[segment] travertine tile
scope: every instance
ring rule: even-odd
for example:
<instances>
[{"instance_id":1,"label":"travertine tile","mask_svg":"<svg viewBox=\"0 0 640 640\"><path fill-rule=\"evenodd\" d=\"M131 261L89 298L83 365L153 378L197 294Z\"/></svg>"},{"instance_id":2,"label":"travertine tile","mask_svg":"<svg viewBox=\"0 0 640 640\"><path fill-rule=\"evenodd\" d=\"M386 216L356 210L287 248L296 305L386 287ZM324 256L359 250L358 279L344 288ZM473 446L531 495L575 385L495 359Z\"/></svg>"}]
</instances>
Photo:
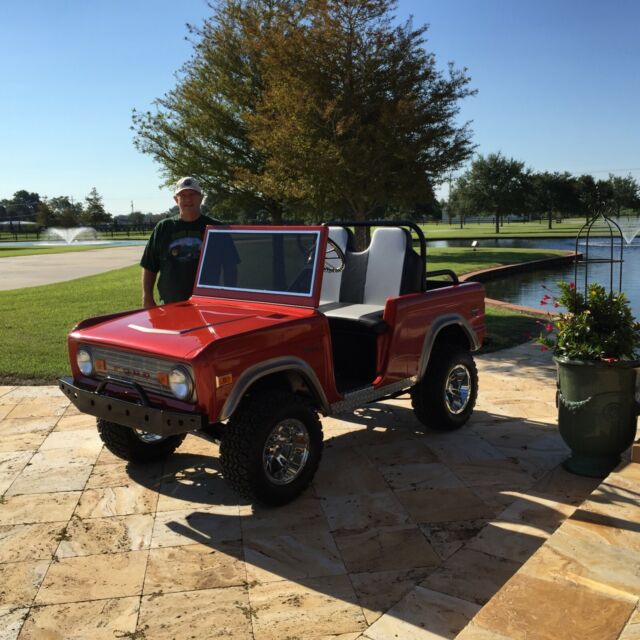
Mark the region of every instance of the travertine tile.
<instances>
[{"instance_id":1,"label":"travertine tile","mask_svg":"<svg viewBox=\"0 0 640 640\"><path fill-rule=\"evenodd\" d=\"M49 449L67 449L71 448L78 449L83 449L95 451L97 457L101 450L103 445L96 428L85 429L66 432L68 431L54 431L49 434L43 443L40 449L42 451Z\"/></svg>"},{"instance_id":2,"label":"travertine tile","mask_svg":"<svg viewBox=\"0 0 640 640\"><path fill-rule=\"evenodd\" d=\"M132 637L136 627L139 604L139 597L127 597L85 602L37 607L32 609L20 635L21 640L35 640L71 638L85 638L93 640L112 640L116 638Z\"/></svg>"},{"instance_id":3,"label":"travertine tile","mask_svg":"<svg viewBox=\"0 0 640 640\"><path fill-rule=\"evenodd\" d=\"M589 478L570 473L559 466L532 485L531 489L537 493L583 499L591 493L600 483L600 479Z\"/></svg>"},{"instance_id":4,"label":"travertine tile","mask_svg":"<svg viewBox=\"0 0 640 640\"><path fill-rule=\"evenodd\" d=\"M640 640L640 602L631 617L624 628L622 633L619 638L619 640Z\"/></svg>"},{"instance_id":5,"label":"travertine tile","mask_svg":"<svg viewBox=\"0 0 640 640\"><path fill-rule=\"evenodd\" d=\"M333 538L329 532L320 530L316 532L305 531L285 533L275 536L260 536L257 531L244 539L244 554L248 581L268 582L280 580L292 580L346 574L346 570Z\"/></svg>"},{"instance_id":6,"label":"travertine tile","mask_svg":"<svg viewBox=\"0 0 640 640\"><path fill-rule=\"evenodd\" d=\"M258 534L263 535L275 535L297 531L309 530L314 531L327 529L327 520L321 505L321 499L305 494L291 503L276 508L263 505L258 503L239 506L242 530L244 535Z\"/></svg>"},{"instance_id":7,"label":"travertine tile","mask_svg":"<svg viewBox=\"0 0 640 640\"><path fill-rule=\"evenodd\" d=\"M0 605L29 605L35 596L49 566L50 560L32 561L0 564Z\"/></svg>"},{"instance_id":8,"label":"travertine tile","mask_svg":"<svg viewBox=\"0 0 640 640\"><path fill-rule=\"evenodd\" d=\"M54 431L57 432L61 432L81 430L85 430L89 428L96 430L96 418L93 416L85 414L70 414L68 409L63 416L57 421Z\"/></svg>"},{"instance_id":9,"label":"travertine tile","mask_svg":"<svg viewBox=\"0 0 640 640\"><path fill-rule=\"evenodd\" d=\"M446 465L439 463L428 463L424 464L409 463L405 464L382 465L378 468L391 488L396 491L403 490L454 488L459 488L464 486L457 476L452 473Z\"/></svg>"},{"instance_id":10,"label":"travertine tile","mask_svg":"<svg viewBox=\"0 0 640 640\"><path fill-rule=\"evenodd\" d=\"M150 513L154 513L158 499L158 493L143 486L133 484L128 486L105 487L93 489L86 489L83 493L76 510L76 515L83 519L91 518Z\"/></svg>"},{"instance_id":11,"label":"travertine tile","mask_svg":"<svg viewBox=\"0 0 640 640\"><path fill-rule=\"evenodd\" d=\"M420 530L416 525L398 527L373 528L366 531L353 534L341 534L336 536L336 542L349 572L376 572L392 570L408 570L414 568L434 567L440 564L440 558L429 544Z\"/></svg>"},{"instance_id":12,"label":"travertine tile","mask_svg":"<svg viewBox=\"0 0 640 640\"><path fill-rule=\"evenodd\" d=\"M489 630L483 628L475 624L473 620L456 636L456 640L511 640L510 638Z\"/></svg>"},{"instance_id":13,"label":"travertine tile","mask_svg":"<svg viewBox=\"0 0 640 640\"><path fill-rule=\"evenodd\" d=\"M338 533L365 531L373 527L397 526L410 523L409 516L394 494L390 490L383 493L330 497L322 499L322 506L326 514L331 530Z\"/></svg>"},{"instance_id":14,"label":"travertine tile","mask_svg":"<svg viewBox=\"0 0 640 640\"><path fill-rule=\"evenodd\" d=\"M43 450L42 448L36 452L30 461L30 466L32 470L39 469L46 469L56 467L67 467L71 465L75 465L86 466L94 464L99 452L99 448L85 447L71 447L65 448L56 448Z\"/></svg>"},{"instance_id":15,"label":"travertine tile","mask_svg":"<svg viewBox=\"0 0 640 640\"><path fill-rule=\"evenodd\" d=\"M616 640L635 606L635 602L599 592L593 591L584 585L579 585L566 581L555 581L539 579L519 572L485 605L474 619L474 624L503 635L513 640L558 640Z\"/></svg>"},{"instance_id":16,"label":"travertine tile","mask_svg":"<svg viewBox=\"0 0 640 640\"><path fill-rule=\"evenodd\" d=\"M401 600L366 631L366 637L372 640L388 640L392 638L402 638L402 640L433 640L445 638L453 638L479 610L478 605L420 587L415 587Z\"/></svg>"},{"instance_id":17,"label":"travertine tile","mask_svg":"<svg viewBox=\"0 0 640 640\"><path fill-rule=\"evenodd\" d=\"M121 463L123 462L123 460L108 450L105 445L102 450L96 462L96 465L106 464Z\"/></svg>"},{"instance_id":18,"label":"travertine tile","mask_svg":"<svg viewBox=\"0 0 640 640\"><path fill-rule=\"evenodd\" d=\"M487 602L506 582L519 568L520 564L465 548L459 551L446 561L443 565L428 576L421 586L436 591L458 598L481 605Z\"/></svg>"},{"instance_id":19,"label":"travertine tile","mask_svg":"<svg viewBox=\"0 0 640 640\"><path fill-rule=\"evenodd\" d=\"M24 451L28 450L35 451L46 438L47 431L43 431L22 433L0 433L0 452L19 451Z\"/></svg>"},{"instance_id":20,"label":"travertine tile","mask_svg":"<svg viewBox=\"0 0 640 640\"><path fill-rule=\"evenodd\" d=\"M3 437L20 434L41 433L46 436L54 427L58 419L57 417L41 418L11 418L7 417L0 422L0 433L2 433Z\"/></svg>"},{"instance_id":21,"label":"travertine tile","mask_svg":"<svg viewBox=\"0 0 640 640\"><path fill-rule=\"evenodd\" d=\"M159 489L159 498L157 506L157 511L171 511L183 509L198 509L220 504L237 504L238 496L224 479L217 474L204 474L184 479L168 481L164 478Z\"/></svg>"},{"instance_id":22,"label":"travertine tile","mask_svg":"<svg viewBox=\"0 0 640 640\"><path fill-rule=\"evenodd\" d=\"M7 496L0 503L0 525L15 524L26 524L40 522L66 522L71 516L80 496L80 491L68 491L70 492L34 494L17 496Z\"/></svg>"},{"instance_id":23,"label":"travertine tile","mask_svg":"<svg viewBox=\"0 0 640 640\"><path fill-rule=\"evenodd\" d=\"M462 464L449 464L450 470L468 487L478 487L497 486L508 489L521 489L530 487L535 480L516 459L506 459L504 460L483 460L470 462Z\"/></svg>"},{"instance_id":24,"label":"travertine tile","mask_svg":"<svg viewBox=\"0 0 640 640\"><path fill-rule=\"evenodd\" d=\"M0 421L1 421L15 408L16 404L17 403L13 403L5 404L0 402Z\"/></svg>"},{"instance_id":25,"label":"travertine tile","mask_svg":"<svg viewBox=\"0 0 640 640\"><path fill-rule=\"evenodd\" d=\"M528 559L576 508L572 505L554 501L531 494L525 498L517 500L508 507L494 520L469 544L469 548L503 558L522 563Z\"/></svg>"},{"instance_id":26,"label":"travertine tile","mask_svg":"<svg viewBox=\"0 0 640 640\"><path fill-rule=\"evenodd\" d=\"M332 576L306 580L298 582L281 581L249 586L249 594L253 616L253 628L255 640L280 640L287 637L308 637L311 629L314 636L333 635L363 631L366 627L366 623L352 586L347 576Z\"/></svg>"},{"instance_id":27,"label":"travertine tile","mask_svg":"<svg viewBox=\"0 0 640 640\"><path fill-rule=\"evenodd\" d=\"M156 596L144 596L141 603L138 627L141 637L156 640L196 640L213 637L213 633L221 638L232 640L245 640L251 637L251 616L246 587L229 587L227 588L163 594Z\"/></svg>"},{"instance_id":28,"label":"travertine tile","mask_svg":"<svg viewBox=\"0 0 640 640\"><path fill-rule=\"evenodd\" d=\"M350 574L350 578L364 613L367 623L371 625L384 613L424 580L435 567L415 569L404 571L367 572L354 574Z\"/></svg>"},{"instance_id":29,"label":"travertine tile","mask_svg":"<svg viewBox=\"0 0 640 640\"><path fill-rule=\"evenodd\" d=\"M373 464L363 457L354 449L348 449L329 450L325 451L322 462L313 483L317 495L323 497L352 495L357 494L369 494L388 490L385 480Z\"/></svg>"},{"instance_id":30,"label":"travertine tile","mask_svg":"<svg viewBox=\"0 0 640 640\"><path fill-rule=\"evenodd\" d=\"M625 548L640 553L640 527L637 522L627 521L623 519L591 512L579 508L562 526L569 532L575 531L575 527L588 530L594 540L598 540L605 544Z\"/></svg>"},{"instance_id":31,"label":"travertine tile","mask_svg":"<svg viewBox=\"0 0 640 640\"><path fill-rule=\"evenodd\" d=\"M163 512L156 515L151 544L152 548L188 545L198 543L214 546L217 542L238 540L241 538L240 519L237 506L221 506L195 510L191 509Z\"/></svg>"},{"instance_id":32,"label":"travertine tile","mask_svg":"<svg viewBox=\"0 0 640 640\"><path fill-rule=\"evenodd\" d=\"M0 640L16 640L22 626L23 622L27 615L29 609L25 607L5 606L0 606Z\"/></svg>"},{"instance_id":33,"label":"travertine tile","mask_svg":"<svg viewBox=\"0 0 640 640\"><path fill-rule=\"evenodd\" d=\"M505 456L501 452L480 437L472 433L464 432L435 434L429 441L428 446L436 454L440 461L448 465L457 464L464 464L486 460L503 460Z\"/></svg>"},{"instance_id":34,"label":"travertine tile","mask_svg":"<svg viewBox=\"0 0 640 640\"><path fill-rule=\"evenodd\" d=\"M465 487L456 489L445 489L408 491L396 492L397 497L407 510L414 521L420 523L432 523L490 518L495 515L496 509L486 504Z\"/></svg>"},{"instance_id":35,"label":"travertine tile","mask_svg":"<svg viewBox=\"0 0 640 640\"><path fill-rule=\"evenodd\" d=\"M48 522L67 522L74 510L80 496L80 491L43 494L35 494L11 496L6 497L0 504L0 525L21 524Z\"/></svg>"},{"instance_id":36,"label":"travertine tile","mask_svg":"<svg viewBox=\"0 0 640 640\"><path fill-rule=\"evenodd\" d=\"M420 525L421 531L429 543L442 560L446 560L480 532L486 524L487 520L470 520L466 521L426 524Z\"/></svg>"},{"instance_id":37,"label":"travertine tile","mask_svg":"<svg viewBox=\"0 0 640 640\"><path fill-rule=\"evenodd\" d=\"M592 590L602 590L607 593L615 590L621 598L625 592L634 602L640 592L640 555L635 551L603 543L601 538L584 527L561 527L531 559L522 567L521 572L535 578L545 578L550 575L563 579L589 585Z\"/></svg>"},{"instance_id":38,"label":"travertine tile","mask_svg":"<svg viewBox=\"0 0 640 640\"><path fill-rule=\"evenodd\" d=\"M6 492L19 476L33 455L33 451L11 451L9 452L0 453L0 494Z\"/></svg>"},{"instance_id":39,"label":"travertine tile","mask_svg":"<svg viewBox=\"0 0 640 640\"><path fill-rule=\"evenodd\" d=\"M156 549L152 549L149 556L143 591L144 595L182 591L190 591L244 585L247 579L243 557L242 545L239 541L228 543L217 543L214 548L200 544Z\"/></svg>"},{"instance_id":40,"label":"travertine tile","mask_svg":"<svg viewBox=\"0 0 640 640\"><path fill-rule=\"evenodd\" d=\"M74 465L66 467L59 467L37 466L27 467L13 483L7 491L7 495L66 492L78 490L82 490L92 469L89 465Z\"/></svg>"},{"instance_id":41,"label":"travertine tile","mask_svg":"<svg viewBox=\"0 0 640 640\"><path fill-rule=\"evenodd\" d=\"M428 447L424 439L415 438L384 444L380 444L370 445L362 447L362 452L374 465L379 466L418 464L426 464L438 462L438 458Z\"/></svg>"},{"instance_id":42,"label":"travertine tile","mask_svg":"<svg viewBox=\"0 0 640 640\"><path fill-rule=\"evenodd\" d=\"M140 595L142 587L149 550L64 558L52 563L39 591L36 600L36 604L56 604L127 597Z\"/></svg>"},{"instance_id":43,"label":"travertine tile","mask_svg":"<svg viewBox=\"0 0 640 640\"><path fill-rule=\"evenodd\" d=\"M158 464L139 465L124 461L105 463L98 463L103 454L101 453L89 478L86 485L87 489L117 486L130 486L136 484L156 491L160 487L162 472L162 466Z\"/></svg>"},{"instance_id":44,"label":"travertine tile","mask_svg":"<svg viewBox=\"0 0 640 640\"><path fill-rule=\"evenodd\" d=\"M154 521L153 516L148 514L88 519L84 520L75 516L70 521L66 529L64 538L61 542L56 554L58 558L93 555L104 553L117 553L129 551L136 551L149 548Z\"/></svg>"},{"instance_id":45,"label":"travertine tile","mask_svg":"<svg viewBox=\"0 0 640 640\"><path fill-rule=\"evenodd\" d=\"M6 416L11 419L18 418L55 417L62 416L69 402L62 398L36 398L21 402Z\"/></svg>"},{"instance_id":46,"label":"travertine tile","mask_svg":"<svg viewBox=\"0 0 640 640\"><path fill-rule=\"evenodd\" d=\"M44 559L51 559L58 545L65 523L45 523L43 524L17 524L0 526L0 563L4 563Z\"/></svg>"}]
</instances>

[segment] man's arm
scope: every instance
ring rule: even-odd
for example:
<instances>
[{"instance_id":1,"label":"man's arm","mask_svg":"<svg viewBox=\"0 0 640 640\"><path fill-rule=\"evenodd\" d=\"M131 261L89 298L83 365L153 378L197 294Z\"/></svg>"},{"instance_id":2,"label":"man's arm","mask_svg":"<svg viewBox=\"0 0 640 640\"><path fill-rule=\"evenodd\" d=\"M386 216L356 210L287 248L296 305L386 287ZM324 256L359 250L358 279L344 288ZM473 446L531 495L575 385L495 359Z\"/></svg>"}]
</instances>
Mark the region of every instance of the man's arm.
<instances>
[{"instance_id":1,"label":"man's arm","mask_svg":"<svg viewBox=\"0 0 640 640\"><path fill-rule=\"evenodd\" d=\"M142 270L142 303L144 308L148 308L156 306L153 293L155 283L157 275L158 274L143 267Z\"/></svg>"}]
</instances>

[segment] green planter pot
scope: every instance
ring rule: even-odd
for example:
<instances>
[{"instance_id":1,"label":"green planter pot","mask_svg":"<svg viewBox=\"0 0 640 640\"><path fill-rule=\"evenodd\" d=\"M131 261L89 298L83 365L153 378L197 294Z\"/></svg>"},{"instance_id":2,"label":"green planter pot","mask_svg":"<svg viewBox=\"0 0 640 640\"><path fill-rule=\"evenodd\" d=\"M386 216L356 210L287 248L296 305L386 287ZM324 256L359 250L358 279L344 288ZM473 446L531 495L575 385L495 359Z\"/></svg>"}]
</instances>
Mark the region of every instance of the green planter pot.
<instances>
[{"instance_id":1,"label":"green planter pot","mask_svg":"<svg viewBox=\"0 0 640 640\"><path fill-rule=\"evenodd\" d=\"M611 363L593 362L554 358L558 368L558 392L557 397L559 430L565 442L572 449L572 456L562 464L568 471L584 476L604 478L620 463L620 454L630 446L635 438L639 404L635 401L636 378L636 368L640 366L639 361L626 361Z\"/></svg>"}]
</instances>

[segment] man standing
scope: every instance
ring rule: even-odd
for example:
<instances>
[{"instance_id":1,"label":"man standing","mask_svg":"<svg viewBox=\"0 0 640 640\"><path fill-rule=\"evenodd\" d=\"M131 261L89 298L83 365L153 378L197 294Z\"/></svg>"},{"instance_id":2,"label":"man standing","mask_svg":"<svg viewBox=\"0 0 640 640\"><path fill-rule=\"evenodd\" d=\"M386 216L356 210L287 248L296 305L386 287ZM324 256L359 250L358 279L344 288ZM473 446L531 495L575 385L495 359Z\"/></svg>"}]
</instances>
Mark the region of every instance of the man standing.
<instances>
[{"instance_id":1,"label":"man standing","mask_svg":"<svg viewBox=\"0 0 640 640\"><path fill-rule=\"evenodd\" d=\"M142 268L142 288L144 309L156 306L153 291L158 274L158 289L162 303L170 303L188 299L192 293L204 233L206 226L221 223L202 214L200 209L203 198L202 190L198 182L192 177L184 177L177 182L174 191L174 199L179 208L179 215L162 220L156 225L145 248L140 264Z\"/></svg>"}]
</instances>

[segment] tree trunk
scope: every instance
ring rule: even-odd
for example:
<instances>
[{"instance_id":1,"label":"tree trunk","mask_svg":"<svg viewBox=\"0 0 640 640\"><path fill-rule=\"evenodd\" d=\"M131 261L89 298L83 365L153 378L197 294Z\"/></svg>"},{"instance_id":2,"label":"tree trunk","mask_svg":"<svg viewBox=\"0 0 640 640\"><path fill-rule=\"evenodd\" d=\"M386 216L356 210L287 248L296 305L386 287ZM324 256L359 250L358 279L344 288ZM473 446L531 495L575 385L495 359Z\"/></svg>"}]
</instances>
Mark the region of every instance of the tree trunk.
<instances>
[{"instance_id":1,"label":"tree trunk","mask_svg":"<svg viewBox=\"0 0 640 640\"><path fill-rule=\"evenodd\" d=\"M553 213L552 209L549 209L548 216L548 229L552 230L552 221Z\"/></svg>"},{"instance_id":2,"label":"tree trunk","mask_svg":"<svg viewBox=\"0 0 640 640\"><path fill-rule=\"evenodd\" d=\"M357 226L355 229L355 235L356 251L363 251L369 246L371 237L371 229L367 226ZM362 222L366 221L366 214L363 210L354 212L355 221Z\"/></svg>"},{"instance_id":3,"label":"tree trunk","mask_svg":"<svg viewBox=\"0 0 640 640\"><path fill-rule=\"evenodd\" d=\"M497 235L498 234L500 233L500 217L498 213L496 213L495 216L495 223L496 227L495 231Z\"/></svg>"}]
</instances>

